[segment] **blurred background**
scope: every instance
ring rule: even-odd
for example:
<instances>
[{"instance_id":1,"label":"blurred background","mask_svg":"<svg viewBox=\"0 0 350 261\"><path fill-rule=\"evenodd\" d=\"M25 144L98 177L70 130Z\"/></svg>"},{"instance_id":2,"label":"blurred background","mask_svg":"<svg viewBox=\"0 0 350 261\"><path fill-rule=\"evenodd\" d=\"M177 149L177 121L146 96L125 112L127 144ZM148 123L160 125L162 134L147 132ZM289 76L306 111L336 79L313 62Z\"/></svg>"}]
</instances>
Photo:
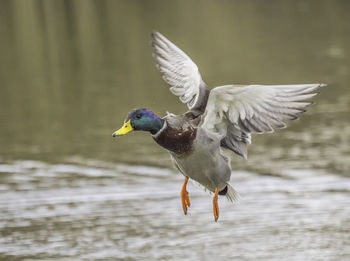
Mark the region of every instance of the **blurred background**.
<instances>
[{"instance_id":1,"label":"blurred background","mask_svg":"<svg viewBox=\"0 0 350 261\"><path fill-rule=\"evenodd\" d=\"M280 260L288 256L288 260L350 260L350 116L350 2L345 0L227 1L160 1L104 1L80 0L70 1L0 0L0 260L211 260L215 258L221 260ZM248 162L232 153L232 183L242 196L241 204L233 205L220 197L220 218L218 224L213 221L211 196L192 183L188 187L192 204L187 216L183 215L179 195L183 179L172 167L167 152L157 146L147 133L135 133L113 140L110 134L120 127L129 110L145 106L161 116L167 112L182 113L187 109L169 90L156 68L151 55L150 32L157 29L181 48L196 62L205 81L211 87L227 84L288 84L324 82L328 84L315 99L316 104L300 119L274 134L253 136Z\"/></svg>"}]
</instances>

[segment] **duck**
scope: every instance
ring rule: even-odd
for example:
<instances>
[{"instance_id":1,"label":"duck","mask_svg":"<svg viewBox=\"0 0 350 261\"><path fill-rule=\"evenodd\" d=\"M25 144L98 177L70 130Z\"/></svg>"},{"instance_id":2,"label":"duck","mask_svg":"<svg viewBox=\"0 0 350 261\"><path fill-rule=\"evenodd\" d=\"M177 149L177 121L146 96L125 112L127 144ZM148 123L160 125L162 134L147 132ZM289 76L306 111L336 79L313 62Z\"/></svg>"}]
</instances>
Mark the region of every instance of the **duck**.
<instances>
[{"instance_id":1,"label":"duck","mask_svg":"<svg viewBox=\"0 0 350 261\"><path fill-rule=\"evenodd\" d=\"M248 158L248 146L251 142L251 134L273 133L275 129L285 128L288 121L295 120L306 111L306 107L312 104L310 100L319 93L318 89L326 85L322 83L309 84L265 85L250 84L244 85L232 84L210 88L203 80L197 66L188 55L159 32L153 31L151 35L152 40L153 54L157 67L166 83L170 85L170 91L182 101L189 109L181 115L169 113L163 117L159 117L149 109L145 108L135 109L129 112L121 128L113 133L113 137L125 135L133 131L140 131L149 132L156 143L168 151L174 165L184 178L180 193L181 203L184 214L186 215L191 204L187 187L189 179L193 180L198 183L213 194L212 203L215 223L219 217L218 196L224 196L233 203L239 200L239 194L229 182L232 173L230 159L225 150L229 150L246 159Z\"/></svg>"}]
</instances>

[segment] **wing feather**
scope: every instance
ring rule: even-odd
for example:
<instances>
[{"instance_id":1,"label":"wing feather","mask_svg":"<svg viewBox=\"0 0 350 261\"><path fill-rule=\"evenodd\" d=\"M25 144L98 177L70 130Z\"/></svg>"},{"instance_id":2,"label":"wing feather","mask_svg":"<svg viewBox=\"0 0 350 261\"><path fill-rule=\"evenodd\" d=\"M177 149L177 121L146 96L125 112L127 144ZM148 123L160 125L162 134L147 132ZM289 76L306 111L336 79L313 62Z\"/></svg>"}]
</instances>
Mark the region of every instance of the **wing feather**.
<instances>
[{"instance_id":1,"label":"wing feather","mask_svg":"<svg viewBox=\"0 0 350 261\"><path fill-rule=\"evenodd\" d=\"M276 129L286 127L285 121L295 120L299 116L306 111L306 107L313 103L308 101L319 93L314 92L325 84L301 84L299 85L257 85L239 86L229 85L217 87L211 91L206 109L206 113L201 126L207 130L218 134L222 136L221 145L232 150L243 157L247 158L247 146L250 142L250 134L272 132Z\"/></svg>"},{"instance_id":2,"label":"wing feather","mask_svg":"<svg viewBox=\"0 0 350 261\"><path fill-rule=\"evenodd\" d=\"M209 91L200 74L197 66L183 51L161 34L158 32L153 32L151 36L153 41L152 44L154 51L153 56L157 63L157 67L162 74L164 81L168 83L171 87L170 90L174 95L178 96L182 103L186 103L189 109L199 115L203 113L209 96Z\"/></svg>"}]
</instances>

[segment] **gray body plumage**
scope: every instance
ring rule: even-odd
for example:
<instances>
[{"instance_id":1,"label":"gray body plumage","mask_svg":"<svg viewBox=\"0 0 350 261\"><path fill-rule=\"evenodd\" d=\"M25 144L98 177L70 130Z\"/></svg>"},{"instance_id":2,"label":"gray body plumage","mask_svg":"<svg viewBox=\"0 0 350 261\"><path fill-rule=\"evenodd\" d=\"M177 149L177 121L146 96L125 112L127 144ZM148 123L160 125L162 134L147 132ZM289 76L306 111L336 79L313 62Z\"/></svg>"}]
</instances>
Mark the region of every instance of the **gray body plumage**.
<instances>
[{"instance_id":1,"label":"gray body plumage","mask_svg":"<svg viewBox=\"0 0 350 261\"><path fill-rule=\"evenodd\" d=\"M185 175L196 181L212 192L214 192L217 186L221 190L225 188L230 178L231 173L230 160L227 156L223 155L221 150L219 137L211 134L201 127L194 126L192 127L197 128L196 137L193 142L191 149L186 152L179 154L169 151L170 154L177 168ZM180 116L175 115L170 115L165 118L170 125L174 120L175 118ZM178 124L180 121L176 120Z\"/></svg>"},{"instance_id":2,"label":"gray body plumage","mask_svg":"<svg viewBox=\"0 0 350 261\"><path fill-rule=\"evenodd\" d=\"M226 197L231 201L237 200L239 196L237 192L230 186L229 182L231 174L230 158L224 155L221 148L221 136L208 131L200 126L201 117L194 118L192 112L180 115L169 114L164 118L165 122L164 127L156 134L153 137L157 143L167 149L172 159L174 164L183 175L188 177L197 182L207 190L214 192L216 188L223 190L227 187ZM184 133L187 133L188 129L193 135L193 139L187 139ZM183 149L179 148L175 151L173 143L182 144ZM167 142L165 144L162 136L166 135Z\"/></svg>"}]
</instances>

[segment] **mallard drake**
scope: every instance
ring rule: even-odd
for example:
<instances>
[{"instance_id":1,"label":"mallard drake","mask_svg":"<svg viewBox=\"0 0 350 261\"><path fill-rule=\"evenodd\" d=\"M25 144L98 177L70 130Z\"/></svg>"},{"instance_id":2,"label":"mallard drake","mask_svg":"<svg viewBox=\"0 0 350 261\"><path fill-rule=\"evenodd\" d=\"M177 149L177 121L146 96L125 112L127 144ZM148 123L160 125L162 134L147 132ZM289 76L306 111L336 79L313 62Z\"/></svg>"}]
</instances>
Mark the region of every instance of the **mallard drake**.
<instances>
[{"instance_id":1,"label":"mallard drake","mask_svg":"<svg viewBox=\"0 0 350 261\"><path fill-rule=\"evenodd\" d=\"M202 78L195 63L178 47L158 32L153 32L151 36L155 60L164 80L171 86L170 91L178 97L182 103L186 103L189 110L181 116L169 113L162 119L150 110L145 108L132 110L125 119L124 124L120 129L113 133L113 137L124 135L132 131L147 131L157 143L168 151L176 167L184 176L184 182L180 193L183 211L187 215L187 208L191 205L186 187L189 179L194 180L213 193L213 210L215 222L219 218L218 195L226 196L232 202L238 200L238 194L229 183L231 173L230 158L223 154L223 148L230 150L247 159L247 147L251 142L251 134L272 132L277 128L285 128L285 121L297 119L299 115L305 112L305 107L311 104L308 100L317 95L316 90L325 84L271 85L228 85L216 87L210 90Z\"/></svg>"}]
</instances>

